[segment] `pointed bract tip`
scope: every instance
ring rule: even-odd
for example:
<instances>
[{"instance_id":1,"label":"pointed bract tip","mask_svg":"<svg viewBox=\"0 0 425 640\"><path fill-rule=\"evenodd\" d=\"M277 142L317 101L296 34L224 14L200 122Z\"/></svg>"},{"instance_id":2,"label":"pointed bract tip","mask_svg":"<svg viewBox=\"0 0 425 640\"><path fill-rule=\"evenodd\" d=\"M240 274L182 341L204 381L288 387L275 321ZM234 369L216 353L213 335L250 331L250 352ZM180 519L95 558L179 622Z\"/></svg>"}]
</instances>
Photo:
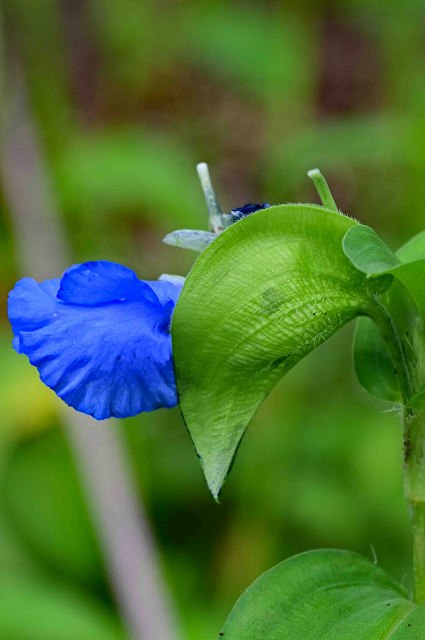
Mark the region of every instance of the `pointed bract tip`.
<instances>
[{"instance_id":1,"label":"pointed bract tip","mask_svg":"<svg viewBox=\"0 0 425 640\"><path fill-rule=\"evenodd\" d=\"M176 232L171 232L167 234L162 238L162 242L168 245L173 246L179 246L180 242L178 236L176 238Z\"/></svg>"}]
</instances>

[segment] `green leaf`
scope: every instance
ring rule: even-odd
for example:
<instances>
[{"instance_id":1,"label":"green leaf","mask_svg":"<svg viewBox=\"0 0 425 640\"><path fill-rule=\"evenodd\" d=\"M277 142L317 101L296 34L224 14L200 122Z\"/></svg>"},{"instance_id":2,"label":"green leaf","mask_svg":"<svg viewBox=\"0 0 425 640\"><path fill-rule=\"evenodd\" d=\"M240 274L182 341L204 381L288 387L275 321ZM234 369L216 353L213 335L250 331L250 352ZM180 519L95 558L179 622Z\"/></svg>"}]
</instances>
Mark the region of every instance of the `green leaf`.
<instances>
[{"instance_id":1,"label":"green leaf","mask_svg":"<svg viewBox=\"0 0 425 640\"><path fill-rule=\"evenodd\" d=\"M203 467L207 482L213 496L217 498L247 426L261 402L277 381L301 359L353 317L367 311L369 301L365 276L352 266L341 250L341 242L346 231L358 223L349 218L321 207L302 205L282 205L258 212L233 225L223 233L202 253L188 277L176 307L172 324L173 347L181 409Z\"/></svg>"},{"instance_id":2,"label":"green leaf","mask_svg":"<svg viewBox=\"0 0 425 640\"><path fill-rule=\"evenodd\" d=\"M0 640L124 640L128 637L123 631L116 616L96 599L58 582L50 582L38 576L6 571L3 569L0 579Z\"/></svg>"},{"instance_id":3,"label":"green leaf","mask_svg":"<svg viewBox=\"0 0 425 640\"><path fill-rule=\"evenodd\" d=\"M412 262L417 260L421 260L425 259L425 230L424 230L412 238L403 245L396 253L397 257L404 263Z\"/></svg>"},{"instance_id":4,"label":"green leaf","mask_svg":"<svg viewBox=\"0 0 425 640\"><path fill-rule=\"evenodd\" d=\"M364 225L359 225L348 230L343 240L343 249L345 253L355 267L369 276L377 275L388 272L402 263L372 228Z\"/></svg>"},{"instance_id":5,"label":"green leaf","mask_svg":"<svg viewBox=\"0 0 425 640\"><path fill-rule=\"evenodd\" d=\"M348 230L343 240L343 250L354 266L369 277L379 276L384 274L396 276L410 292L424 317L425 316L425 232L414 237L399 250L396 255L370 227L359 225Z\"/></svg>"},{"instance_id":6,"label":"green leaf","mask_svg":"<svg viewBox=\"0 0 425 640\"><path fill-rule=\"evenodd\" d=\"M412 299L401 294L401 288L394 282L387 291L385 301L392 317L405 353L407 363L411 368L411 375L420 385L425 375L425 371L421 371L423 361L425 306L425 232L419 234L408 242L395 254L391 250L373 230L363 224L348 230L343 240L343 250L354 266L371 278L382 277L393 277L407 289ZM355 336L354 355L356 374L361 384L371 394L385 400L395 401L395 377L387 351L387 347L376 329L365 318L358 321L358 329Z\"/></svg>"},{"instance_id":7,"label":"green leaf","mask_svg":"<svg viewBox=\"0 0 425 640\"><path fill-rule=\"evenodd\" d=\"M189 149L175 136L163 135L139 128L108 129L74 134L71 141L62 145L56 169L60 194L65 209L79 216L86 223L92 218L121 215L125 212L146 216L156 225L160 221L174 227L177 219L181 225L195 228L203 224L205 207L199 187L193 174L194 159Z\"/></svg>"},{"instance_id":8,"label":"green leaf","mask_svg":"<svg viewBox=\"0 0 425 640\"><path fill-rule=\"evenodd\" d=\"M222 78L250 101L267 98L275 102L277 96L284 95L288 105L299 104L309 87L308 81L312 76L312 64L313 54L309 47L309 38L306 32L306 25L289 10L281 7L279 13L271 12L266 5L234 5L223 0L209 0L192 4L182 23L185 30L184 43L184 53L188 56L195 57L199 64L212 69L215 77ZM267 42L267 54L259 57L252 44L257 42Z\"/></svg>"},{"instance_id":9,"label":"green leaf","mask_svg":"<svg viewBox=\"0 0 425 640\"><path fill-rule=\"evenodd\" d=\"M370 318L362 317L357 320L353 344L353 356L355 373L359 382L364 389L373 396L386 401L395 402L400 402L400 390L392 362L386 345L375 323Z\"/></svg>"},{"instance_id":10,"label":"green leaf","mask_svg":"<svg viewBox=\"0 0 425 640\"><path fill-rule=\"evenodd\" d=\"M357 320L353 346L354 367L358 379L363 388L373 396L388 402L401 402L401 395L396 373L389 354L388 348L377 327L370 318L362 317ZM409 292L398 280L394 279L390 287L382 297L382 301L389 313L405 356L405 360L410 369L411 379L415 381L417 377L417 355L421 350L420 325L420 319L416 305Z\"/></svg>"},{"instance_id":11,"label":"green leaf","mask_svg":"<svg viewBox=\"0 0 425 640\"><path fill-rule=\"evenodd\" d=\"M420 391L411 398L408 404L408 406L414 409L423 409L425 404L425 389L421 389Z\"/></svg>"},{"instance_id":12,"label":"green leaf","mask_svg":"<svg viewBox=\"0 0 425 640\"><path fill-rule=\"evenodd\" d=\"M50 430L33 439L28 440L14 451L5 470L3 491L9 522L19 534L19 537L33 553L55 569L70 578L91 587L99 587L103 582L103 571L99 552L75 467L62 432Z\"/></svg>"},{"instance_id":13,"label":"green leaf","mask_svg":"<svg viewBox=\"0 0 425 640\"><path fill-rule=\"evenodd\" d=\"M425 606L415 606L407 597L405 591L380 569L362 556L347 551L320 550L301 554L283 562L264 574L246 590L233 609L220 634L226 640L332 640L418 640L425 635Z\"/></svg>"},{"instance_id":14,"label":"green leaf","mask_svg":"<svg viewBox=\"0 0 425 640\"><path fill-rule=\"evenodd\" d=\"M416 303L424 319L425 319L425 259L401 265L390 272L399 279L410 292Z\"/></svg>"}]
</instances>

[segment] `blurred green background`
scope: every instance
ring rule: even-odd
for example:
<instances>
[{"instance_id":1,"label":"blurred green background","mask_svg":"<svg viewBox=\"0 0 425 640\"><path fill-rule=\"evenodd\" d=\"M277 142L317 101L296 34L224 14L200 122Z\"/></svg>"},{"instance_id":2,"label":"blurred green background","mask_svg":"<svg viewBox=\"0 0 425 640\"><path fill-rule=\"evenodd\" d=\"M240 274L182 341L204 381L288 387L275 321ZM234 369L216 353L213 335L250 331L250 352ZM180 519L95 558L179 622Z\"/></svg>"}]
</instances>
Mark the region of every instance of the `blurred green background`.
<instances>
[{"instance_id":1,"label":"blurred green background","mask_svg":"<svg viewBox=\"0 0 425 640\"><path fill-rule=\"evenodd\" d=\"M208 161L223 210L249 202L318 201L305 171L317 165L325 173L340 209L374 227L394 249L425 226L425 8L420 0L359 0L318 1L114 0L0 0L4 41L23 69L28 101L74 261L109 258L133 267L142 278L156 278L160 272L186 274L196 255L160 244L162 236L175 228L205 228L206 212L195 169L196 162ZM294 369L269 397L251 424L218 507L208 493L188 435L177 410L155 412L121 422L138 483L157 538L169 585L175 598L186 638L214 638L238 595L259 573L292 554L316 547L348 548L373 557L397 579L409 583L410 547L407 513L402 496L401 435L397 414L365 394L355 380L350 360L352 326L348 326ZM75 613L103 612L105 628L113 630L118 623L103 564L80 488L79 475L59 423L57 398L39 383L36 370L11 350L5 303L8 290L21 275L8 196L0 181L0 281L2 305L0 380L0 640L44 640L51 637L44 628L46 618L63 630L75 619ZM3 80L10 56L2 57ZM2 83L2 101L7 100L7 85Z\"/></svg>"}]
</instances>

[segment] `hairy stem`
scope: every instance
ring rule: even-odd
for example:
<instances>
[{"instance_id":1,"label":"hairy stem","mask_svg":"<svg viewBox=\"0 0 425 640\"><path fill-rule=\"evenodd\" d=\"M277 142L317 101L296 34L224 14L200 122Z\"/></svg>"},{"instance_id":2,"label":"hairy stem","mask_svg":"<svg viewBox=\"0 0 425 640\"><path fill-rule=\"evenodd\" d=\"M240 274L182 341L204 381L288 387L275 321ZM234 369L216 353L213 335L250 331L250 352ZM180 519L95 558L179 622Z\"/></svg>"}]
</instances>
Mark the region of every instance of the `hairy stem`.
<instances>
[{"instance_id":1,"label":"hairy stem","mask_svg":"<svg viewBox=\"0 0 425 640\"><path fill-rule=\"evenodd\" d=\"M417 604L425 604L425 454L425 416L422 411L418 412L406 409L404 416L405 475L405 493L408 504L411 523L412 527L413 545L414 598Z\"/></svg>"},{"instance_id":2,"label":"hairy stem","mask_svg":"<svg viewBox=\"0 0 425 640\"><path fill-rule=\"evenodd\" d=\"M323 206L334 211L338 212L338 209L327 182L323 175L319 169L312 169L307 172L308 177L312 180L315 186Z\"/></svg>"},{"instance_id":3,"label":"hairy stem","mask_svg":"<svg viewBox=\"0 0 425 640\"><path fill-rule=\"evenodd\" d=\"M372 314L388 347L398 379L403 403L402 415L404 450L404 477L405 495L408 505L412 530L413 550L414 601L418 604L425 604L425 411L410 408L408 402L417 391L412 380L404 351L399 336L389 313L379 300L375 300L376 304L375 310Z\"/></svg>"},{"instance_id":4,"label":"hairy stem","mask_svg":"<svg viewBox=\"0 0 425 640\"><path fill-rule=\"evenodd\" d=\"M417 604L425 604L425 582L424 578L425 572L425 555L424 550L425 528L425 505L424 501L417 503L411 501L411 516L413 540L414 578L414 599Z\"/></svg>"}]
</instances>

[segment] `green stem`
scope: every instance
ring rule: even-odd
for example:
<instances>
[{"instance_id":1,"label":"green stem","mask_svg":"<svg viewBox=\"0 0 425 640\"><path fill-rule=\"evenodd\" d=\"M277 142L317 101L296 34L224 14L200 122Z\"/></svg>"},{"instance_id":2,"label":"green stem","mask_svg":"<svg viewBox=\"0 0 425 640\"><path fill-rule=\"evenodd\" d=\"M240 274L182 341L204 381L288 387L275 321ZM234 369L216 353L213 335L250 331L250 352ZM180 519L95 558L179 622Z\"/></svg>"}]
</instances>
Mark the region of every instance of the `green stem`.
<instances>
[{"instance_id":1,"label":"green stem","mask_svg":"<svg viewBox=\"0 0 425 640\"><path fill-rule=\"evenodd\" d=\"M404 417L405 477L405 494L409 508L409 513L412 527L413 547L414 598L417 604L425 604L425 454L425 417L423 412L416 412L406 408Z\"/></svg>"},{"instance_id":2,"label":"green stem","mask_svg":"<svg viewBox=\"0 0 425 640\"><path fill-rule=\"evenodd\" d=\"M404 455L404 473L405 495L408 505L412 530L413 550L414 601L418 604L425 604L425 409L415 410L408 406L409 401L417 391L414 387L401 341L392 319L386 308L379 300L375 299L376 306L371 315L377 324L388 347L399 383L403 405L402 421L403 425Z\"/></svg>"},{"instance_id":3,"label":"green stem","mask_svg":"<svg viewBox=\"0 0 425 640\"><path fill-rule=\"evenodd\" d=\"M327 182L320 170L316 168L308 171L307 174L308 176L313 182L324 207L332 210L338 212L338 209Z\"/></svg>"},{"instance_id":4,"label":"green stem","mask_svg":"<svg viewBox=\"0 0 425 640\"><path fill-rule=\"evenodd\" d=\"M425 506L423 501L419 503L415 503L410 501L410 515L412 526L413 548L414 587L414 599L417 604L425 604L425 582L424 578L425 570L424 537L425 539Z\"/></svg>"}]
</instances>

